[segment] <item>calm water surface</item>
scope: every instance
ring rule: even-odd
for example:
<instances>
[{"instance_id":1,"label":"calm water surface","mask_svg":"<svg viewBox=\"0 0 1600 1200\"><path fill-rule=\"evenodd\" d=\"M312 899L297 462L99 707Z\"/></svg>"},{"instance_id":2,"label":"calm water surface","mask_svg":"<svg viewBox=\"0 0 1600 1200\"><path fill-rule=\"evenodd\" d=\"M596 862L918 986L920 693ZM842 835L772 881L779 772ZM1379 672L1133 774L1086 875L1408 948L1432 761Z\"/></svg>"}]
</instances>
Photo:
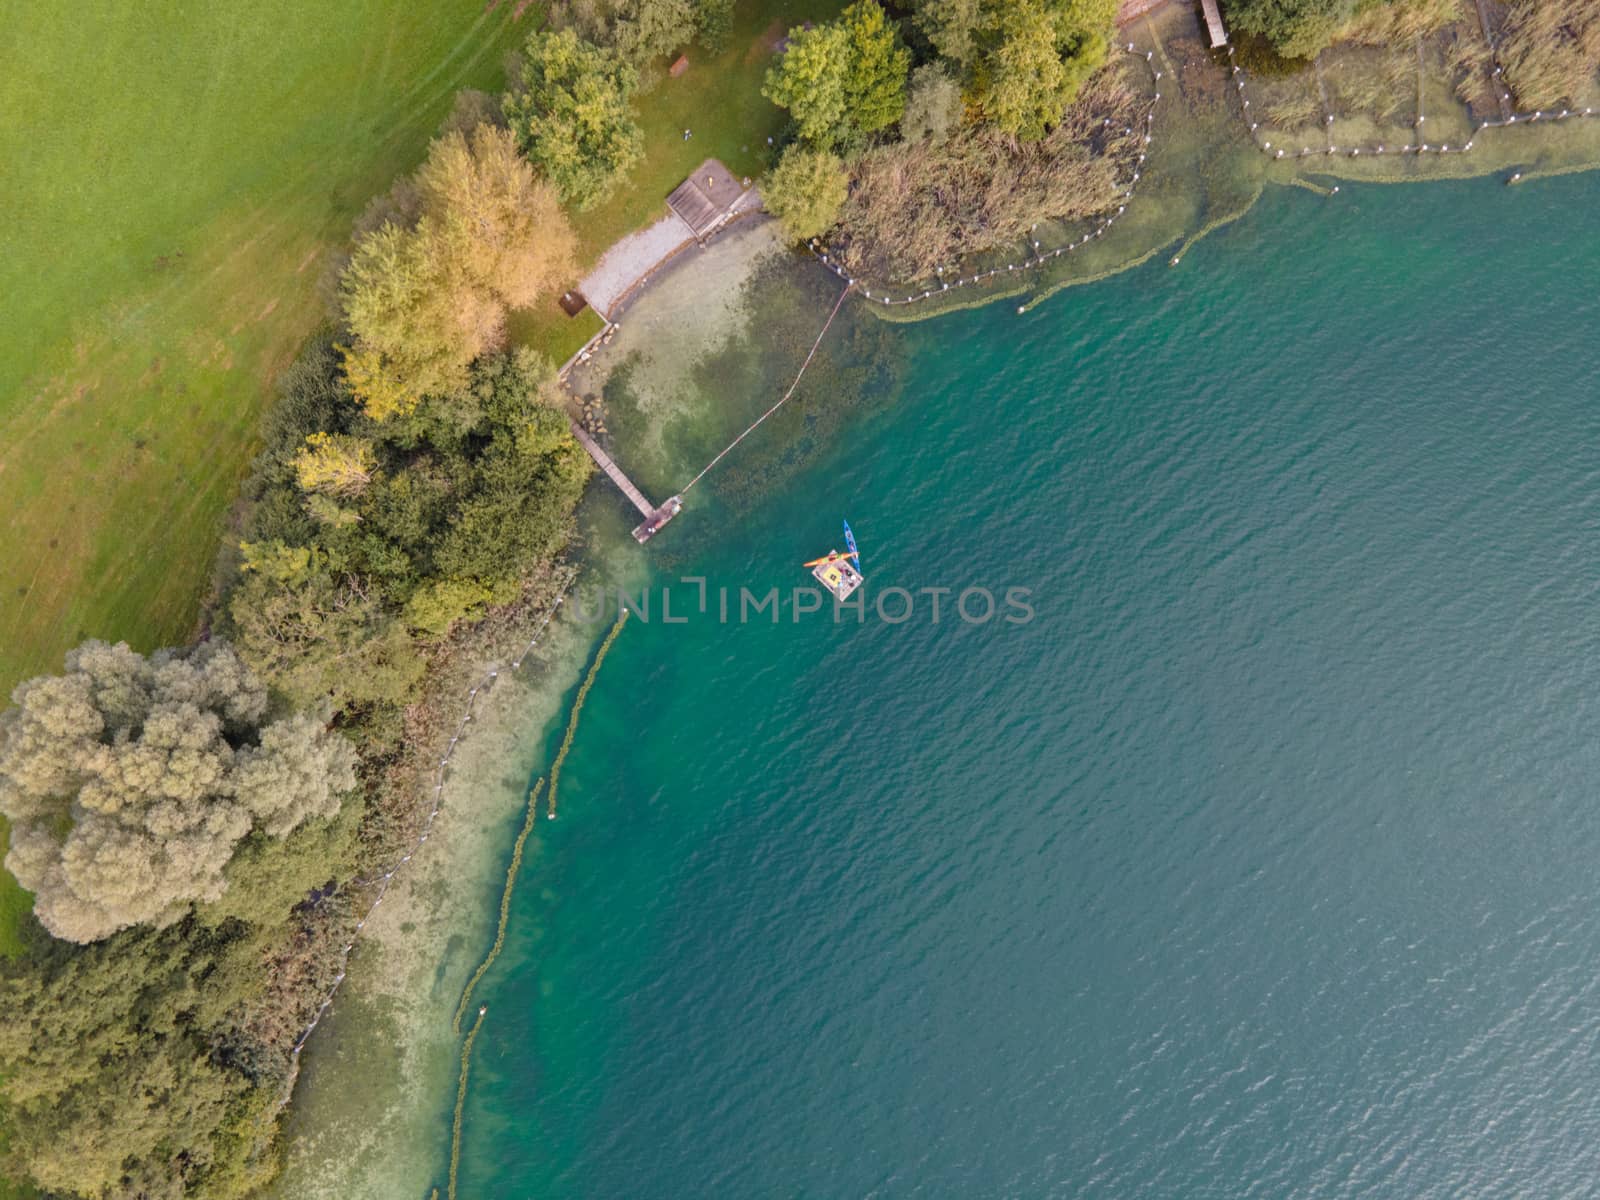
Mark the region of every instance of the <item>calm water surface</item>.
<instances>
[{"instance_id":1,"label":"calm water surface","mask_svg":"<svg viewBox=\"0 0 1600 1200\"><path fill-rule=\"evenodd\" d=\"M1029 587L1037 616L1027 625L909 622L631 625L601 675L563 781L562 821L546 826L513 911L511 945L492 978L464 1131L464 1197L1416 1197L1593 1195L1600 1172L1600 809L1597 565L1600 561L1600 180L1573 178L1509 189L1492 182L1270 195L1244 222L1202 243L1175 272L1158 265L1065 295L1025 318L1004 306L909 329L906 396L857 419L831 454L723 530L691 564L715 586L790 587L849 515L862 541L870 587Z\"/></svg>"}]
</instances>

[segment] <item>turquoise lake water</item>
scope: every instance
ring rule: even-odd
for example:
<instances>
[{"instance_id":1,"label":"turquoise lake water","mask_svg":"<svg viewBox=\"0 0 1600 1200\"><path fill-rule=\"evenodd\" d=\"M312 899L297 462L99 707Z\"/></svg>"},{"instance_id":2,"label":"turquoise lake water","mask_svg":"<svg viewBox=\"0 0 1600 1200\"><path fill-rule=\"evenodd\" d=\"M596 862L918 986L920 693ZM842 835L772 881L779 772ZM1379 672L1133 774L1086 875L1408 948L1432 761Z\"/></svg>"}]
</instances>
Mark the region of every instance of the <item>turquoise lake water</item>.
<instances>
[{"instance_id":1,"label":"turquoise lake water","mask_svg":"<svg viewBox=\"0 0 1600 1200\"><path fill-rule=\"evenodd\" d=\"M1269 194L1246 219L1199 244L1178 271L1156 265L1064 294L1025 317L1004 305L906 329L902 394L858 409L827 453L722 527L691 511L651 549L716 586L792 587L849 516L863 544L868 588L1031 588L1031 623L911 620L835 625L826 610L794 624L630 623L600 675L562 781L562 820L545 824L516 898L507 953L490 977L465 1122L460 1194L467 1197L1415 1197L1590 1195L1600 1172L1600 804L1600 234L1600 179L1577 177L1507 188L1494 181Z\"/></svg>"}]
</instances>

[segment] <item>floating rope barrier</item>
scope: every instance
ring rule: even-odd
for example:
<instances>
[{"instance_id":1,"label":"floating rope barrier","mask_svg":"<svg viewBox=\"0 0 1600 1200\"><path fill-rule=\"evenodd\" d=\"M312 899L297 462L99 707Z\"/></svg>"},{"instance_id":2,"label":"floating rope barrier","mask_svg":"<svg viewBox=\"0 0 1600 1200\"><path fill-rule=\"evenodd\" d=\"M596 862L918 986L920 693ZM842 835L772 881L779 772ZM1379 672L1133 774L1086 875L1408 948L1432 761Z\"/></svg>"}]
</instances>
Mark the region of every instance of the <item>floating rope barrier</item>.
<instances>
[{"instance_id":1,"label":"floating rope barrier","mask_svg":"<svg viewBox=\"0 0 1600 1200\"><path fill-rule=\"evenodd\" d=\"M861 291L866 299L885 306L908 305L925 301L959 288L977 285L999 276L1038 267L1063 255L1070 254L1105 234L1125 211L1139 181L1153 140L1154 108L1163 96L1159 90L1154 90L1150 110L1146 115L1142 149L1137 157L1134 170L1118 198L1118 207L1077 239L1063 246L1046 248L1030 232L1029 239L1032 254L1022 259L952 279L942 279L937 287L924 289L921 293L902 297L890 294L881 285L876 292L862 284ZM862 283L847 271L832 253L815 238L807 246L815 257L848 285ZM1139 52L1132 42L1121 48L1131 56L1144 62L1151 73L1152 84L1158 85L1164 73L1154 65L1154 51ZM1123 133L1131 135L1134 128L1126 127Z\"/></svg>"},{"instance_id":2,"label":"floating rope barrier","mask_svg":"<svg viewBox=\"0 0 1600 1200\"><path fill-rule=\"evenodd\" d=\"M784 395L707 464L677 495L683 496L761 424L784 404L794 393L846 298L853 286L853 282L848 280L791 385ZM551 797L553 809L555 786L552 781Z\"/></svg>"},{"instance_id":3,"label":"floating rope barrier","mask_svg":"<svg viewBox=\"0 0 1600 1200\"><path fill-rule=\"evenodd\" d=\"M548 819L555 819L560 772L574 739L582 709L604 661L617 637L625 625L631 612L625 606L600 647L585 679L576 695L563 740L551 768L548 798Z\"/></svg>"},{"instance_id":4,"label":"floating rope barrier","mask_svg":"<svg viewBox=\"0 0 1600 1200\"><path fill-rule=\"evenodd\" d=\"M496 937L490 951L466 985L452 1022L452 1031L458 1034L473 991L501 952L507 930L515 881L520 869L526 841L537 818L538 800L545 781L541 777L530 790L524 823L515 844L502 895ZM551 767L548 818L554 819L556 793L560 770L572 745L584 703L613 644L625 625L630 614L625 607L601 644L575 698L563 740ZM477 1019L464 1041L454 1114L447 1191L448 1200L456 1198L464 1106L468 1087L472 1050L489 1008L486 1004L479 1007Z\"/></svg>"},{"instance_id":5,"label":"floating rope barrier","mask_svg":"<svg viewBox=\"0 0 1600 1200\"><path fill-rule=\"evenodd\" d=\"M377 893L340 952L339 966L331 987L312 1018L292 1047L291 1056L297 1061L307 1042L329 1010L346 977L349 959L355 947L358 934L372 917L384 898L393 879L427 841L442 804L446 773L453 755L474 715L474 708L479 694L491 688L500 674L499 667L490 667L468 691L462 717L437 766L430 809L412 845L390 869L378 876L352 881L351 887L377 887ZM513 670L520 669L524 659L535 647L564 601L564 591L572 585L569 579L511 665ZM283 1108L291 1096L297 1072L290 1070L278 1107Z\"/></svg>"},{"instance_id":6,"label":"floating rope barrier","mask_svg":"<svg viewBox=\"0 0 1600 1200\"><path fill-rule=\"evenodd\" d=\"M1392 155L1458 154L1469 153L1475 148L1477 135L1485 130L1543 121L1600 116L1593 106L1527 113L1511 113L1503 119L1485 119L1477 122L1464 144L1430 143L1422 138L1422 127L1426 121L1419 93L1418 113L1414 125L1416 141L1396 146L1385 143L1371 143L1355 146L1338 146L1333 143L1331 127L1335 117L1327 114L1328 144L1324 147L1303 146L1296 151L1282 146L1275 147L1267 134L1259 132L1261 123L1251 119L1251 104L1246 87L1248 77L1234 59L1236 50L1231 45L1226 48L1240 106L1241 117L1258 149L1275 159L1332 156L1350 157ZM1509 103L1510 94L1498 91L1503 70L1497 63L1492 73L1499 101ZM1487 38L1492 62L1497 51ZM1419 65L1419 81L1423 69Z\"/></svg>"},{"instance_id":7,"label":"floating rope barrier","mask_svg":"<svg viewBox=\"0 0 1600 1200\"><path fill-rule=\"evenodd\" d=\"M479 1010L477 1019L467 1036L463 1045L457 1095L453 1119L451 1153L448 1173L447 1194L448 1200L456 1200L461 1138L464 1108L469 1079L471 1057L475 1041L486 1017L488 1006L483 1004Z\"/></svg>"},{"instance_id":8,"label":"floating rope barrier","mask_svg":"<svg viewBox=\"0 0 1600 1200\"><path fill-rule=\"evenodd\" d=\"M526 842L537 818L537 805L545 780L541 777L529 792L524 823L515 841L500 904L497 932L492 947L464 988L462 996L452 1021L452 1032L459 1035L461 1031L461 1023L474 989L495 961L502 950L508 924L510 907L515 881L520 869Z\"/></svg>"}]
</instances>

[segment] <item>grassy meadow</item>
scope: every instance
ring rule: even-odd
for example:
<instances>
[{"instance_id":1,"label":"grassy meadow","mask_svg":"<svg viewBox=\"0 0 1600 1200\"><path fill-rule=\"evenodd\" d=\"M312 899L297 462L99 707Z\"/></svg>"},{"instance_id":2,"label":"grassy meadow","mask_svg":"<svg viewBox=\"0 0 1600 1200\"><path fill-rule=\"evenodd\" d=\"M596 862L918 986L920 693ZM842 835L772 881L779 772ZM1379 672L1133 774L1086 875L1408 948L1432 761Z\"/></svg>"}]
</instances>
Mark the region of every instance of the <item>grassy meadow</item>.
<instances>
[{"instance_id":1,"label":"grassy meadow","mask_svg":"<svg viewBox=\"0 0 1600 1200\"><path fill-rule=\"evenodd\" d=\"M35 5L0 51L0 160L7 164L0 279L8 316L0 330L0 687L59 666L61 653L88 635L128 640L141 650L189 639L271 382L324 314L326 283L356 214L398 174L413 167L460 87L500 88L504 58L537 20L537 7L517 22L513 5L470 0L349 0L333 6L290 0L198 6L166 0L126 6L95 0L84 6ZM758 175L785 116L759 95L773 42L791 25L832 15L844 0L745 0L725 50L715 56L693 48L686 74L661 78L638 100L647 156L610 202L576 217L582 261L591 263L614 239L660 215L665 194L706 156L720 156L737 175ZM554 308L514 316L513 335L562 361L599 326L591 313L571 321ZM0 871L0 954L16 952L16 921L29 899Z\"/></svg>"},{"instance_id":2,"label":"grassy meadow","mask_svg":"<svg viewBox=\"0 0 1600 1200\"><path fill-rule=\"evenodd\" d=\"M201 5L155 0L128 6L93 0L87 5L33 4L0 48L0 161L6 163L0 285L8 318L0 326L0 688L59 665L62 652L87 635L126 639L142 649L188 639L271 381L324 313L318 285L367 199L416 162L459 87L499 87L504 52L522 33L506 6L486 14L482 0L344 0L335 6L283 0ZM15 950L14 918L27 904L6 876L0 886L0 953Z\"/></svg>"}]
</instances>

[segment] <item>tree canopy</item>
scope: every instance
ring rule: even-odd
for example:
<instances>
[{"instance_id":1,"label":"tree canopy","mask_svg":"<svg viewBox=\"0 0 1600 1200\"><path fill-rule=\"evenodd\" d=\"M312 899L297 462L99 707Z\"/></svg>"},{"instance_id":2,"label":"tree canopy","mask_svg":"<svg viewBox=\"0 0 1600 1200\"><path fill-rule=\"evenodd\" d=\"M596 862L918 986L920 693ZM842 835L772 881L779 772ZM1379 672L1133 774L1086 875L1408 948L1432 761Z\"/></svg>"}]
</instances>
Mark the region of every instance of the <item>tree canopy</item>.
<instances>
[{"instance_id":1,"label":"tree canopy","mask_svg":"<svg viewBox=\"0 0 1600 1200\"><path fill-rule=\"evenodd\" d=\"M424 670L423 645L492 605L512 599L528 573L560 549L589 468L552 394L554 371L532 352L487 356L474 364L460 390L425 398L411 411L375 422L351 401L331 347L322 342L291 373L252 487L254 503L242 551L242 575L227 605L231 635L248 662L294 703L327 702L337 710L405 704Z\"/></svg>"},{"instance_id":2,"label":"tree canopy","mask_svg":"<svg viewBox=\"0 0 1600 1200\"><path fill-rule=\"evenodd\" d=\"M822 149L837 149L897 123L904 111L906 80L912 56L877 0L856 0L834 21L791 32L786 51L768 73L763 94L780 106L790 110L801 138Z\"/></svg>"},{"instance_id":3,"label":"tree canopy","mask_svg":"<svg viewBox=\"0 0 1600 1200\"><path fill-rule=\"evenodd\" d=\"M525 156L546 175L563 200L585 210L607 198L620 180L642 156L642 136L630 104L638 83L637 69L619 55L583 40L571 28L554 32L534 31L525 46L520 71L510 84L501 106Z\"/></svg>"},{"instance_id":4,"label":"tree canopy","mask_svg":"<svg viewBox=\"0 0 1600 1200\"><path fill-rule=\"evenodd\" d=\"M919 0L914 17L923 34L944 59L960 69L969 100L982 121L1001 131L1023 140L1039 140L1057 123L1087 77L1105 61L1117 0Z\"/></svg>"},{"instance_id":5,"label":"tree canopy","mask_svg":"<svg viewBox=\"0 0 1600 1200\"><path fill-rule=\"evenodd\" d=\"M507 131L484 123L467 135L453 129L432 142L427 158L395 204L400 216L359 238L340 287L345 316L356 342L346 353L349 382L372 416L379 419L410 410L423 396L462 387L468 363L502 342L507 309L522 308L557 286L574 271L576 238L551 187L538 179Z\"/></svg>"},{"instance_id":6,"label":"tree canopy","mask_svg":"<svg viewBox=\"0 0 1600 1200\"><path fill-rule=\"evenodd\" d=\"M832 152L796 145L788 148L779 163L768 176L764 188L764 200L769 211L778 218L787 233L798 241L821 235L834 224L847 195L849 177L842 160Z\"/></svg>"},{"instance_id":7,"label":"tree canopy","mask_svg":"<svg viewBox=\"0 0 1600 1200\"><path fill-rule=\"evenodd\" d=\"M64 674L33 679L16 688L13 707L0 716L0 810L13 825L6 868L35 895L35 915L54 936L77 942L95 941L134 924L170 924L198 901L218 899L227 885L223 872L239 843L254 831L281 838L307 820L331 817L354 784L354 751L320 721L300 714L268 721L267 689L230 647L213 641L190 651L162 651L147 658L122 645L89 641L67 655Z\"/></svg>"}]
</instances>

